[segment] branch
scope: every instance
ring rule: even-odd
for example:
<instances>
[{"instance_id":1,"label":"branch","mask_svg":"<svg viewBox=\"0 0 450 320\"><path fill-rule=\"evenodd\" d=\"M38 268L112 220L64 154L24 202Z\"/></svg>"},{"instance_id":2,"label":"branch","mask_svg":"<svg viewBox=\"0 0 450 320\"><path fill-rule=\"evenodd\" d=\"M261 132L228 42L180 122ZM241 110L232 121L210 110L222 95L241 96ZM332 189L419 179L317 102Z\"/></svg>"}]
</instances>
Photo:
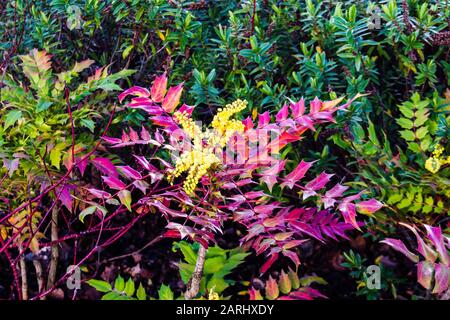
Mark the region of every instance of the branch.
<instances>
[{"instance_id":1,"label":"branch","mask_svg":"<svg viewBox=\"0 0 450 320\"><path fill-rule=\"evenodd\" d=\"M184 295L186 300L190 300L194 298L198 294L199 290L200 283L202 278L205 260L207 249L201 245L200 246L194 271L190 280L187 286L187 290Z\"/></svg>"}]
</instances>

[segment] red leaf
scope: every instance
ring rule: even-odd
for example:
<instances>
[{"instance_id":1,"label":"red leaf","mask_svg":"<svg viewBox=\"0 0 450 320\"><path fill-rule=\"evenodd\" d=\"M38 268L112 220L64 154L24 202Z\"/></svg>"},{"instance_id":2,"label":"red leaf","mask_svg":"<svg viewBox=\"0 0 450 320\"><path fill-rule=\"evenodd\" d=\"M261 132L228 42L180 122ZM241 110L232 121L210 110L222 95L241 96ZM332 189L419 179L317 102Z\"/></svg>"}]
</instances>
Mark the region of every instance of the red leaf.
<instances>
[{"instance_id":1,"label":"red leaf","mask_svg":"<svg viewBox=\"0 0 450 320\"><path fill-rule=\"evenodd\" d=\"M137 132L131 128L129 128L130 132L129 134L130 140L134 142L139 140L139 136Z\"/></svg>"},{"instance_id":2,"label":"red leaf","mask_svg":"<svg viewBox=\"0 0 450 320\"><path fill-rule=\"evenodd\" d=\"M179 108L179 110L181 113L185 113L189 116L191 116L194 109L194 106L191 106L184 104Z\"/></svg>"},{"instance_id":3,"label":"red leaf","mask_svg":"<svg viewBox=\"0 0 450 320\"><path fill-rule=\"evenodd\" d=\"M358 223L356 221L356 217L355 204L354 204L350 202L344 202L340 204L338 208L341 212L343 216L346 223L350 223L352 225L357 229L360 230Z\"/></svg>"},{"instance_id":4,"label":"red leaf","mask_svg":"<svg viewBox=\"0 0 450 320\"><path fill-rule=\"evenodd\" d=\"M330 178L335 174L327 174L323 171L319 176L314 179L307 184L306 184L304 193L303 194L303 198L304 200L311 196L316 194L315 190L316 191L322 189L330 180Z\"/></svg>"},{"instance_id":5,"label":"red leaf","mask_svg":"<svg viewBox=\"0 0 450 320\"><path fill-rule=\"evenodd\" d=\"M249 294L250 298L248 299L253 300L263 300L263 298L259 290L257 290L252 287L252 288L249 289Z\"/></svg>"},{"instance_id":6,"label":"red leaf","mask_svg":"<svg viewBox=\"0 0 450 320\"><path fill-rule=\"evenodd\" d=\"M167 78L166 73L165 73L160 76L156 77L152 85L151 90L151 97L154 102L161 102L163 99L166 93L167 89Z\"/></svg>"},{"instance_id":7,"label":"red leaf","mask_svg":"<svg viewBox=\"0 0 450 320\"><path fill-rule=\"evenodd\" d=\"M298 256L295 252L288 250L283 250L282 252L284 256L285 256L291 259L294 263L297 268L300 264L300 261Z\"/></svg>"},{"instance_id":8,"label":"red leaf","mask_svg":"<svg viewBox=\"0 0 450 320\"><path fill-rule=\"evenodd\" d=\"M314 162L306 162L302 160L295 169L284 178L284 182L280 185L283 187L286 186L291 189L292 189L295 183L304 177L306 173L310 168Z\"/></svg>"},{"instance_id":9,"label":"red leaf","mask_svg":"<svg viewBox=\"0 0 450 320\"><path fill-rule=\"evenodd\" d=\"M288 115L288 106L286 105L284 105L277 114L276 117L276 121L279 122L280 122L287 119Z\"/></svg>"},{"instance_id":10,"label":"red leaf","mask_svg":"<svg viewBox=\"0 0 450 320\"><path fill-rule=\"evenodd\" d=\"M274 300L278 298L279 294L279 290L277 282L271 277L268 278L270 279L266 281L265 289L266 293L266 297L270 300Z\"/></svg>"},{"instance_id":11,"label":"red leaf","mask_svg":"<svg viewBox=\"0 0 450 320\"><path fill-rule=\"evenodd\" d=\"M303 98L301 98L301 100L295 103L292 100L290 106L293 118L295 119L303 115L305 110L305 102Z\"/></svg>"},{"instance_id":12,"label":"red leaf","mask_svg":"<svg viewBox=\"0 0 450 320\"><path fill-rule=\"evenodd\" d=\"M168 127L176 125L174 121L171 117L163 116L155 116L150 118L153 122L154 124L165 127Z\"/></svg>"},{"instance_id":13,"label":"red leaf","mask_svg":"<svg viewBox=\"0 0 450 320\"><path fill-rule=\"evenodd\" d=\"M261 275L263 275L272 265L277 259L278 257L278 253L277 253L270 255L270 258L265 262L261 268Z\"/></svg>"},{"instance_id":14,"label":"red leaf","mask_svg":"<svg viewBox=\"0 0 450 320\"><path fill-rule=\"evenodd\" d=\"M253 129L254 125L254 124L250 116L246 118L247 119L242 120L243 125L244 123L245 129L246 131L250 129Z\"/></svg>"},{"instance_id":15,"label":"red leaf","mask_svg":"<svg viewBox=\"0 0 450 320\"><path fill-rule=\"evenodd\" d=\"M134 86L130 88L129 88L119 95L119 102L122 102L125 97L129 95L137 96L142 97L148 97L150 96L150 92L146 89L138 86Z\"/></svg>"},{"instance_id":16,"label":"red leaf","mask_svg":"<svg viewBox=\"0 0 450 320\"><path fill-rule=\"evenodd\" d=\"M316 96L314 100L310 102L310 113L313 114L317 113L318 112L322 109L322 103L320 99L319 100Z\"/></svg>"},{"instance_id":17,"label":"red leaf","mask_svg":"<svg viewBox=\"0 0 450 320\"><path fill-rule=\"evenodd\" d=\"M181 95L183 88L183 84L179 84L179 85L170 88L162 104L163 109L167 112L169 113L173 112L179 103Z\"/></svg>"},{"instance_id":18,"label":"red leaf","mask_svg":"<svg viewBox=\"0 0 450 320\"><path fill-rule=\"evenodd\" d=\"M282 161L278 161L275 165L268 169L261 172L262 178L261 176L261 181L265 182L271 192L272 189L274 184L277 182L279 174L283 169L286 161L284 160Z\"/></svg>"}]
</instances>

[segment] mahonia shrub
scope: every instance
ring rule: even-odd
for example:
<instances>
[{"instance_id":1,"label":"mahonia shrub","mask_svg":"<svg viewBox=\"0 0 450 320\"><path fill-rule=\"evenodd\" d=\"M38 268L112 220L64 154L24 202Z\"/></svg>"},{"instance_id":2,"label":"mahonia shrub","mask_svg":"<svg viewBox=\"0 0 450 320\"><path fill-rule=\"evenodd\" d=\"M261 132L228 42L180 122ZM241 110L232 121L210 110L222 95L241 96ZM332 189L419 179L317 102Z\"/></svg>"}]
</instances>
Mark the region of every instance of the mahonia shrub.
<instances>
[{"instance_id":1,"label":"mahonia shrub","mask_svg":"<svg viewBox=\"0 0 450 320\"><path fill-rule=\"evenodd\" d=\"M216 236L221 233L224 222L231 221L243 225L247 231L240 240L241 244L252 247L257 255L264 254L268 257L260 269L264 274L281 255L289 258L297 268L301 261L295 248L311 238L324 242L328 239L346 238L346 231L360 228L361 224L357 222L357 212L372 214L383 206L376 199L364 199L363 193L347 194L349 188L338 182L332 184L333 173L322 172L316 176L310 176L310 170L315 162L300 161L293 170L284 170L288 160L279 157L285 146L299 142L308 130L314 131L317 126L334 121L334 114L340 110L344 112L353 99L342 105L343 98L329 101L312 100L308 107L303 99L297 102L291 101L282 107L274 118L267 112L258 115L258 120L254 121L249 116L243 120L236 119L238 114L243 114L247 106L246 101L238 100L218 110L212 121L209 129L194 122L192 115L194 108L185 104L178 108L183 85L167 88L167 78L165 74L156 78L150 90L136 86L126 90L118 97L121 102L131 95L131 100L125 105L129 108L137 108L145 111L152 125L149 130L143 126L138 132L131 128L124 131L121 137L104 137L104 142L111 148L148 145L145 153L132 153L136 164L112 165L102 179L109 189L88 188L96 203L81 212L80 218L85 220L88 214L107 211L101 204L120 204L137 213L157 212L165 217L167 221L165 236L198 242L205 248L216 241ZM293 201L276 201L271 194L276 187Z\"/></svg>"}]
</instances>

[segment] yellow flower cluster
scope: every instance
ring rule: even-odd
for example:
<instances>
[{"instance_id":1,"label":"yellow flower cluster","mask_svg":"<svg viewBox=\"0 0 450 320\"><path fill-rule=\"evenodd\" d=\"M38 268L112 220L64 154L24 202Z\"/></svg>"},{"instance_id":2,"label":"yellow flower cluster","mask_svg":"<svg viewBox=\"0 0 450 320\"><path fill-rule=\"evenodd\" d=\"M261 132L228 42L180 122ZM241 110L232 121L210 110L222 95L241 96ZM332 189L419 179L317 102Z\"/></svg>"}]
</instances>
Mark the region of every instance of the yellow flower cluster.
<instances>
[{"instance_id":1,"label":"yellow flower cluster","mask_svg":"<svg viewBox=\"0 0 450 320\"><path fill-rule=\"evenodd\" d=\"M178 111L174 113L174 119L180 124L187 135L192 139L201 139L203 134L201 128L195 124L195 122L190 118L188 116L186 112L182 113Z\"/></svg>"},{"instance_id":2,"label":"yellow flower cluster","mask_svg":"<svg viewBox=\"0 0 450 320\"><path fill-rule=\"evenodd\" d=\"M441 167L442 166L446 164L450 164L450 156L446 157L448 158L446 159L442 157L442 153L444 152L444 147L440 146L442 145L437 145L434 150L432 156L426 160L425 164L425 168L429 171L433 173L433 174L439 171Z\"/></svg>"},{"instance_id":3,"label":"yellow flower cluster","mask_svg":"<svg viewBox=\"0 0 450 320\"><path fill-rule=\"evenodd\" d=\"M217 110L219 111L214 117L211 125L214 131L210 137L210 141L213 145L217 144L223 147L225 146L231 136L236 132L244 132L244 125L240 121L236 120L230 120L231 117L237 113L243 110L247 107L247 101L238 99L232 103L225 106L225 108Z\"/></svg>"},{"instance_id":4,"label":"yellow flower cluster","mask_svg":"<svg viewBox=\"0 0 450 320\"><path fill-rule=\"evenodd\" d=\"M173 117L181 126L186 133L193 141L193 150L188 152L183 153L177 161L174 169L169 173L168 178L171 183L184 172L189 171L183 186L187 194L192 195L199 181L208 171L212 167L216 164L220 164L220 159L215 155L214 151L218 148L224 148L231 137L235 132L244 132L244 126L240 121L229 118L247 107L247 101L237 100L231 104L226 105L224 109L219 109L211 124L212 129L205 132L190 118L188 117L187 113L175 112Z\"/></svg>"}]
</instances>

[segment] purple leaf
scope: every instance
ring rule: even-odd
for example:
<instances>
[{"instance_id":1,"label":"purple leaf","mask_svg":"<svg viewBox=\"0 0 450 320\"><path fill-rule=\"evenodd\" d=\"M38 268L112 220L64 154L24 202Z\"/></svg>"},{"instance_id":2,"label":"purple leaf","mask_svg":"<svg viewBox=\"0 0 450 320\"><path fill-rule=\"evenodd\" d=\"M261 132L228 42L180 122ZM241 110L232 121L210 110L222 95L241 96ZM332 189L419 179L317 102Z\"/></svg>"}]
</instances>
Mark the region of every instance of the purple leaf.
<instances>
[{"instance_id":1,"label":"purple leaf","mask_svg":"<svg viewBox=\"0 0 450 320\"><path fill-rule=\"evenodd\" d=\"M375 199L371 199L366 201L361 201L358 203L356 205L357 210L361 213L366 214L372 214L379 210L383 205L383 204Z\"/></svg>"},{"instance_id":2,"label":"purple leaf","mask_svg":"<svg viewBox=\"0 0 450 320\"><path fill-rule=\"evenodd\" d=\"M133 155L137 160L140 165L145 169L149 171L157 171L157 169L152 165L150 163L144 156L139 156Z\"/></svg>"},{"instance_id":3,"label":"purple leaf","mask_svg":"<svg viewBox=\"0 0 450 320\"><path fill-rule=\"evenodd\" d=\"M412 261L416 263L419 261L419 257L411 252L407 248L401 240L394 239L390 238L386 238L385 240L381 241L381 243L384 243L390 246L403 254Z\"/></svg>"},{"instance_id":4,"label":"purple leaf","mask_svg":"<svg viewBox=\"0 0 450 320\"><path fill-rule=\"evenodd\" d=\"M356 220L356 215L355 204L354 204L350 202L343 202L339 205L338 210L342 213L345 222L350 224L354 226L356 229L360 230L360 228Z\"/></svg>"},{"instance_id":5,"label":"purple leaf","mask_svg":"<svg viewBox=\"0 0 450 320\"><path fill-rule=\"evenodd\" d=\"M194 109L194 106L191 106L184 104L179 108L179 112L184 113L185 113L189 116L191 116Z\"/></svg>"},{"instance_id":6,"label":"purple leaf","mask_svg":"<svg viewBox=\"0 0 450 320\"><path fill-rule=\"evenodd\" d=\"M114 165L109 158L95 158L91 160L96 168L105 174L110 176L117 177L118 177L118 174L116 169Z\"/></svg>"},{"instance_id":7,"label":"purple leaf","mask_svg":"<svg viewBox=\"0 0 450 320\"><path fill-rule=\"evenodd\" d=\"M420 236L415 228L405 223L399 223L403 226L404 226L410 230L415 234L418 245L417 251L423 256L426 260L427 261L432 263L436 261L437 257L437 253L429 246L428 246Z\"/></svg>"},{"instance_id":8,"label":"purple leaf","mask_svg":"<svg viewBox=\"0 0 450 320\"><path fill-rule=\"evenodd\" d=\"M270 116L268 111L267 111L263 113L258 115L258 128L262 128L269 124L270 122Z\"/></svg>"},{"instance_id":9,"label":"purple leaf","mask_svg":"<svg viewBox=\"0 0 450 320\"><path fill-rule=\"evenodd\" d=\"M434 264L430 263L426 261L422 261L417 264L417 282L422 285L425 289L430 289L433 275L434 268Z\"/></svg>"},{"instance_id":10,"label":"purple leaf","mask_svg":"<svg viewBox=\"0 0 450 320\"><path fill-rule=\"evenodd\" d=\"M118 178L110 176L102 176L102 178L107 185L112 189L119 190L125 189L126 187L125 183L124 183L120 180Z\"/></svg>"},{"instance_id":11,"label":"purple leaf","mask_svg":"<svg viewBox=\"0 0 450 320\"><path fill-rule=\"evenodd\" d=\"M433 227L429 225L425 225L425 227L427 231L429 239L432 241L439 255L440 261L446 265L448 266L450 265L449 258L445 245L444 241L444 237L442 236L442 232L440 227Z\"/></svg>"},{"instance_id":12,"label":"purple leaf","mask_svg":"<svg viewBox=\"0 0 450 320\"><path fill-rule=\"evenodd\" d=\"M111 194L105 191L92 188L88 188L87 190L93 195L97 198L103 199L101 198L107 199L112 197Z\"/></svg>"},{"instance_id":13,"label":"purple leaf","mask_svg":"<svg viewBox=\"0 0 450 320\"><path fill-rule=\"evenodd\" d=\"M434 294L438 294L448 289L449 285L449 280L450 268L442 263L438 263L440 264L435 264L435 285L432 292Z\"/></svg>"},{"instance_id":14,"label":"purple leaf","mask_svg":"<svg viewBox=\"0 0 450 320\"><path fill-rule=\"evenodd\" d=\"M296 267L297 268L300 264L300 260L298 256L295 252L288 250L284 250L283 249L282 254L287 257L293 261Z\"/></svg>"},{"instance_id":15,"label":"purple leaf","mask_svg":"<svg viewBox=\"0 0 450 320\"><path fill-rule=\"evenodd\" d=\"M122 142L122 140L118 138L111 137L107 137L105 136L101 138L107 143L110 144L117 144Z\"/></svg>"},{"instance_id":16,"label":"purple leaf","mask_svg":"<svg viewBox=\"0 0 450 320\"><path fill-rule=\"evenodd\" d=\"M140 173L129 166L118 166L117 168L122 174L128 178L134 180L132 179L137 180L142 179L142 177Z\"/></svg>"},{"instance_id":17,"label":"purple leaf","mask_svg":"<svg viewBox=\"0 0 450 320\"><path fill-rule=\"evenodd\" d=\"M338 183L334 186L334 187L325 193L324 197L322 197L322 200L324 204L324 208L326 209L333 206L336 202L336 198L341 197L343 194L348 188L347 186L344 186Z\"/></svg>"}]
</instances>

